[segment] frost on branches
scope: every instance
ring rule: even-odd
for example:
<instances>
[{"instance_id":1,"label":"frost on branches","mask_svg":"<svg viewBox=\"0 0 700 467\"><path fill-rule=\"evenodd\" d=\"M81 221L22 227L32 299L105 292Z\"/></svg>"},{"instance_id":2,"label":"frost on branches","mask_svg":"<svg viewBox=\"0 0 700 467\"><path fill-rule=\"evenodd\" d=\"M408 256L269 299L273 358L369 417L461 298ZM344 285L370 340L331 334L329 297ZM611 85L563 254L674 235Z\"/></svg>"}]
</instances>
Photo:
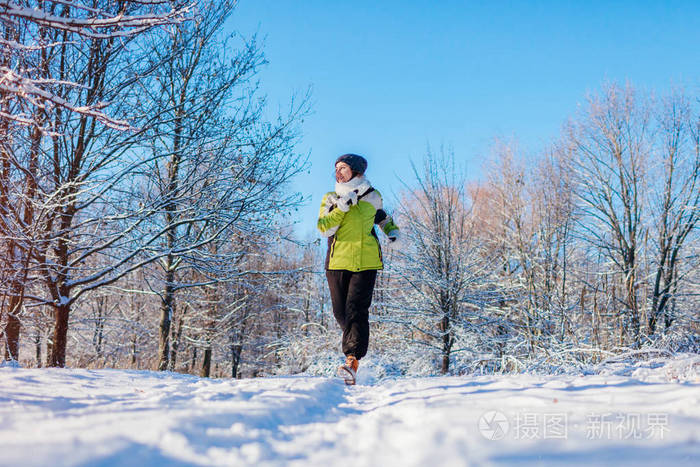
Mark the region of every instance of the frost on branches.
<instances>
[{"instance_id":1,"label":"frost on branches","mask_svg":"<svg viewBox=\"0 0 700 467\"><path fill-rule=\"evenodd\" d=\"M37 120L36 109L49 113L56 107L95 117L102 123L114 128L126 130L131 127L127 121L113 118L105 109L110 102L94 100L81 105L66 98L63 87L84 88L86 83L61 79L53 66L60 49L67 47L89 48L92 44L107 42L114 47L118 47L157 26L179 23L185 20L192 7L159 0L147 0L122 2L98 1L87 4L83 2L50 2L36 1L16 2L0 0L0 22L2 29L0 65L0 117L24 125L38 125L43 128L48 122L43 119ZM71 67L70 63L60 63L60 68Z\"/></svg>"},{"instance_id":2,"label":"frost on branches","mask_svg":"<svg viewBox=\"0 0 700 467\"><path fill-rule=\"evenodd\" d=\"M153 350L147 361L162 369L173 368L180 342L196 343L205 359L210 358L212 342L222 336L235 354L247 320L238 303L249 303L241 276L252 274L244 260L255 245L259 253L265 235L275 239L278 218L300 203L297 195L286 190L290 177L304 169L304 161L295 151L299 122L307 110L307 97L292 102L288 113L266 121L265 101L258 96L254 76L265 63L257 41L223 33L222 26L235 7L235 1L200 2L197 8L154 2L105 3L99 8L76 7L73 3L45 4L45 14L6 4L3 16L4 40L14 45L5 49L5 63L12 72L4 90L0 123L4 138L0 150L0 240L8 254L2 258L1 321L6 360L17 360L21 352L20 328L30 332L38 365L66 366L70 332L89 333L94 358L78 358L77 362L106 361L113 346L135 366L154 340L161 352ZM150 304L162 313L160 322L153 322Z\"/></svg>"}]
</instances>

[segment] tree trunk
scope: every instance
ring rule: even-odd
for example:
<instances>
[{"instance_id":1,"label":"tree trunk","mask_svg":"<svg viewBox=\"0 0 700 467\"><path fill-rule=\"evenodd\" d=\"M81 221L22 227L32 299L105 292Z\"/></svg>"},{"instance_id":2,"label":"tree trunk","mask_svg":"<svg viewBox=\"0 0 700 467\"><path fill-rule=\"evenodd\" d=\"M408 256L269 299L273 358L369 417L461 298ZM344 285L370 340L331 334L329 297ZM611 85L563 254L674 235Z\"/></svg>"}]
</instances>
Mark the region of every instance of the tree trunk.
<instances>
[{"instance_id":1,"label":"tree trunk","mask_svg":"<svg viewBox=\"0 0 700 467\"><path fill-rule=\"evenodd\" d=\"M676 299L678 292L678 270L676 267L673 272L673 276L671 278L672 287L670 295L671 295L670 302L664 309L663 315L664 319L665 330L668 331L675 319L675 313L677 301Z\"/></svg>"},{"instance_id":2,"label":"tree trunk","mask_svg":"<svg viewBox=\"0 0 700 467\"><path fill-rule=\"evenodd\" d=\"M100 358L102 357L103 346L104 332L104 310L106 299L105 297L101 297L96 300L97 304L96 309L96 318L95 327L93 335L93 343L97 357Z\"/></svg>"},{"instance_id":3,"label":"tree trunk","mask_svg":"<svg viewBox=\"0 0 700 467\"><path fill-rule=\"evenodd\" d=\"M176 361L177 363L177 357L181 340L183 324L185 317L185 309L179 314L179 315L175 332L173 333L171 345L170 356L170 360L168 364L170 371L175 371Z\"/></svg>"},{"instance_id":4,"label":"tree trunk","mask_svg":"<svg viewBox=\"0 0 700 467\"><path fill-rule=\"evenodd\" d=\"M168 282L166 285L165 296L162 303L159 329L158 364L157 370L162 371L167 370L169 361L169 341L172 313L172 283Z\"/></svg>"},{"instance_id":5,"label":"tree trunk","mask_svg":"<svg viewBox=\"0 0 700 467\"><path fill-rule=\"evenodd\" d=\"M167 230L166 241L168 250L172 252L176 245L177 239L177 232L174 226L177 206L175 200L177 196L180 159L180 141L182 130L182 111L180 107L176 112L174 135L173 151L168 169L168 181L167 196L169 201L165 207L165 217ZM158 370L163 371L167 370L169 365L169 336L172 318L174 314L175 302L175 258L172 254L168 254L166 261L166 282L161 313L159 341L159 357Z\"/></svg>"},{"instance_id":6,"label":"tree trunk","mask_svg":"<svg viewBox=\"0 0 700 467\"><path fill-rule=\"evenodd\" d=\"M447 374L449 371L450 356L452 343L450 325L450 321L448 316L444 316L441 325L443 335L442 338L442 357L441 374Z\"/></svg>"},{"instance_id":7,"label":"tree trunk","mask_svg":"<svg viewBox=\"0 0 700 467\"><path fill-rule=\"evenodd\" d=\"M212 351L211 347L207 347L204 351L203 361L202 368L200 374L201 377L210 377L211 361Z\"/></svg>"},{"instance_id":8,"label":"tree trunk","mask_svg":"<svg viewBox=\"0 0 700 467\"><path fill-rule=\"evenodd\" d=\"M675 293L677 289L677 261L680 244L669 253L664 251L660 253L661 260L657 271L653 294L652 306L649 319L649 331L651 335L656 332L658 320L663 316L666 330L670 326L668 306L673 298L675 301ZM664 269L664 264L668 256L668 264Z\"/></svg>"},{"instance_id":9,"label":"tree trunk","mask_svg":"<svg viewBox=\"0 0 700 467\"><path fill-rule=\"evenodd\" d=\"M231 375L235 380L239 375L239 367L241 359L242 345L238 344L232 344L231 348L232 354L232 371Z\"/></svg>"},{"instance_id":10,"label":"tree trunk","mask_svg":"<svg viewBox=\"0 0 700 467\"><path fill-rule=\"evenodd\" d=\"M135 368L135 366L137 362L136 353L137 355L137 339L135 335L132 340L132 344L131 361L132 368Z\"/></svg>"},{"instance_id":11,"label":"tree trunk","mask_svg":"<svg viewBox=\"0 0 700 467\"><path fill-rule=\"evenodd\" d=\"M19 341L21 324L17 315L21 306L21 298L19 294L15 292L17 290L14 285L12 288L13 292L10 298L7 316L7 323L5 328L6 344L4 359L8 361L12 360L19 361Z\"/></svg>"},{"instance_id":12,"label":"tree trunk","mask_svg":"<svg viewBox=\"0 0 700 467\"><path fill-rule=\"evenodd\" d=\"M174 268L174 256L168 255L166 261L166 271L165 288L163 292L159 330L158 363L158 371L164 371L168 369L170 353L170 332L171 324L174 312L174 296L175 292L174 281L175 277ZM174 234L171 230L167 235L168 247L172 249L174 246Z\"/></svg>"},{"instance_id":13,"label":"tree trunk","mask_svg":"<svg viewBox=\"0 0 700 467\"><path fill-rule=\"evenodd\" d=\"M196 367L197 355L197 347L192 346L192 350L191 359L189 372L193 374Z\"/></svg>"},{"instance_id":14,"label":"tree trunk","mask_svg":"<svg viewBox=\"0 0 700 467\"><path fill-rule=\"evenodd\" d=\"M37 326L34 340L35 348L35 354L36 364L38 368L42 368L41 349L41 332L39 327Z\"/></svg>"},{"instance_id":15,"label":"tree trunk","mask_svg":"<svg viewBox=\"0 0 700 467\"><path fill-rule=\"evenodd\" d=\"M49 366L62 368L65 367L65 363L67 340L68 322L70 311L70 304L61 304L54 309L55 319L55 323L50 356L49 362Z\"/></svg>"},{"instance_id":16,"label":"tree trunk","mask_svg":"<svg viewBox=\"0 0 700 467\"><path fill-rule=\"evenodd\" d=\"M641 345L641 329L640 314L636 291L636 275L633 270L626 276L627 303L630 315L630 319L632 331L633 347L638 349Z\"/></svg>"},{"instance_id":17,"label":"tree trunk","mask_svg":"<svg viewBox=\"0 0 700 467\"><path fill-rule=\"evenodd\" d=\"M443 374L447 374L449 371L449 365L450 359L449 354L449 350L447 351L443 351L442 361L441 372Z\"/></svg>"},{"instance_id":18,"label":"tree trunk","mask_svg":"<svg viewBox=\"0 0 700 467\"><path fill-rule=\"evenodd\" d=\"M14 267L19 267L13 272L20 275L14 277L10 285L10 298L5 331L6 341L5 360L19 361L19 344L21 325L18 315L22 307L24 295L24 282L27 277L29 254L22 251L17 243L10 241L8 247L8 252ZM30 161L29 171L32 175L26 175L27 184L23 202L24 206L22 219L18 219L20 225L30 227L34 221L34 206L31 201L35 198L37 187L33 174L38 173L38 157L42 135L40 128L44 121L43 114L39 113L38 120L38 125L34 127L31 138ZM2 150L3 170L2 179L5 186L9 188L9 154ZM0 201L4 204L9 203L9 198L5 187L0 197ZM2 134L6 135L8 125L4 125Z\"/></svg>"}]
</instances>

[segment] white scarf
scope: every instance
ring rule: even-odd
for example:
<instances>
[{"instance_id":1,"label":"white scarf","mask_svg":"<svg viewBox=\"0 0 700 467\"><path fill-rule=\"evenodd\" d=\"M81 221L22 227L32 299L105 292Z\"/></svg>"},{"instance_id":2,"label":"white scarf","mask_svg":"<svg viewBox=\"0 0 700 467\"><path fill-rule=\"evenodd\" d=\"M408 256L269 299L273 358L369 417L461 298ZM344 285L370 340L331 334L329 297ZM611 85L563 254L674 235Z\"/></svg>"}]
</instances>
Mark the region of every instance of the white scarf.
<instances>
[{"instance_id":1,"label":"white scarf","mask_svg":"<svg viewBox=\"0 0 700 467\"><path fill-rule=\"evenodd\" d=\"M340 197L344 196L352 191L356 191L358 195L362 195L368 191L371 187L370 182L362 175L358 175L353 178L347 182L336 182L335 187L335 193Z\"/></svg>"}]
</instances>

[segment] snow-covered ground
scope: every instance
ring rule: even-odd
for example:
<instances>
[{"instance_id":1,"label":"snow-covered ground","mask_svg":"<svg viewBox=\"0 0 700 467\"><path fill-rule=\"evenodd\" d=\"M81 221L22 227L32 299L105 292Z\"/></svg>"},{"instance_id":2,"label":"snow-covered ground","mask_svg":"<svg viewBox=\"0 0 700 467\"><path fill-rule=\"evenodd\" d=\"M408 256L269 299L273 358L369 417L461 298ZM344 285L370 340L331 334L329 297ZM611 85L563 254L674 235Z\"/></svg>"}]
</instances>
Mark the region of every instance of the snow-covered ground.
<instances>
[{"instance_id":1,"label":"snow-covered ground","mask_svg":"<svg viewBox=\"0 0 700 467\"><path fill-rule=\"evenodd\" d=\"M700 465L700 355L682 355L671 359L606 365L590 375L388 378L377 380L368 361L358 387L347 387L334 378L299 376L236 380L213 380L168 373L117 370L35 369L0 368L0 465L42 466L51 465L147 466L215 465L368 466L561 465Z\"/></svg>"}]
</instances>

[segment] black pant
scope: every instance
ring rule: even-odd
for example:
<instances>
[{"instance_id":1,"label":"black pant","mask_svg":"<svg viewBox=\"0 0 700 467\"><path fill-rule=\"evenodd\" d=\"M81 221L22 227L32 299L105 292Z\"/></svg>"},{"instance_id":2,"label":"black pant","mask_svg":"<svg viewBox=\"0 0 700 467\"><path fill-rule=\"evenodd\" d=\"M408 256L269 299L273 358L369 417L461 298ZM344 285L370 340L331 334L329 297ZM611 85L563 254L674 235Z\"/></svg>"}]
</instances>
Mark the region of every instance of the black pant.
<instances>
[{"instance_id":1,"label":"black pant","mask_svg":"<svg viewBox=\"0 0 700 467\"><path fill-rule=\"evenodd\" d=\"M329 286L334 316L343 331L342 344L342 350L345 355L354 355L358 360L365 356L367 352L369 337L369 326L368 317L377 273L376 269L358 272L353 272L345 270L327 270L326 275Z\"/></svg>"}]
</instances>

